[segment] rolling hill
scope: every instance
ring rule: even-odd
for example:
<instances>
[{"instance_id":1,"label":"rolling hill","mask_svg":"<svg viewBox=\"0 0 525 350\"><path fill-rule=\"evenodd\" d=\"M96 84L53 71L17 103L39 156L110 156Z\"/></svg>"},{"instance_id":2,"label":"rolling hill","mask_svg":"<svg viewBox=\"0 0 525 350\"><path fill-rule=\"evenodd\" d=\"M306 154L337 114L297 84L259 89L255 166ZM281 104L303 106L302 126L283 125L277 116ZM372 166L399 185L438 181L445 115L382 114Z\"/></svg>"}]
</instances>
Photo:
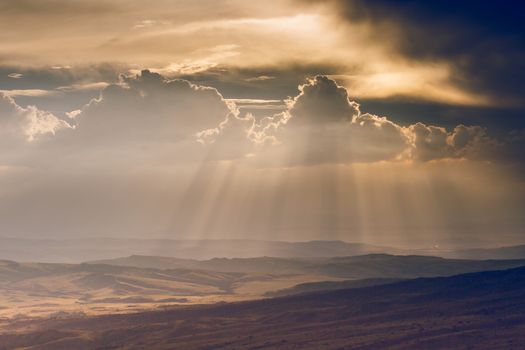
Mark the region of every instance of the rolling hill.
<instances>
[{"instance_id":1,"label":"rolling hill","mask_svg":"<svg viewBox=\"0 0 525 350\"><path fill-rule=\"evenodd\" d=\"M170 310L122 315L22 321L5 326L0 334L0 350L19 348L36 350L85 349L231 349L473 349L520 349L525 342L525 267L507 270L464 274L450 277L424 278L373 287L322 292L257 301L177 308Z\"/></svg>"},{"instance_id":2,"label":"rolling hill","mask_svg":"<svg viewBox=\"0 0 525 350\"><path fill-rule=\"evenodd\" d=\"M525 246L515 246L496 248L474 249L405 249L361 243L352 243L340 241L316 241L294 242L256 240L240 239L213 239L191 240L155 239L88 238L68 239L31 239L0 237L0 259L27 262L79 263L85 261L112 259L116 257L133 255L140 256L152 256L175 257L180 259L201 260L208 260L214 258L249 258L265 256L288 258L311 258L353 256L371 254L412 255L438 256L447 258L480 260L487 259L525 259Z\"/></svg>"},{"instance_id":3,"label":"rolling hill","mask_svg":"<svg viewBox=\"0 0 525 350\"><path fill-rule=\"evenodd\" d=\"M525 258L525 245L517 245L513 246L494 248L472 249L465 249L453 251L444 255L447 257L455 258L476 259L521 259Z\"/></svg>"},{"instance_id":4,"label":"rolling hill","mask_svg":"<svg viewBox=\"0 0 525 350\"><path fill-rule=\"evenodd\" d=\"M156 269L105 265L77 264L21 263L0 260L0 317L12 317L14 312L29 317L45 315L57 312L79 312L96 313L129 312L137 309L154 308L164 304L183 303L205 303L229 300L238 300L259 298L268 291L291 287L299 283L337 279L322 275L304 274L276 274L225 272L183 268L175 269Z\"/></svg>"},{"instance_id":5,"label":"rolling hill","mask_svg":"<svg viewBox=\"0 0 525 350\"><path fill-rule=\"evenodd\" d=\"M521 266L525 265L525 260L476 260L446 259L438 257L422 256L403 256L383 254L369 254L358 256L323 258L280 258L270 257L248 258L216 258L208 260L196 260L149 256L131 256L123 258L96 261L92 263L135 267L165 269L181 268L198 269L222 272L258 273L314 274L349 279L380 278L406 278L442 276L478 271L503 269Z\"/></svg>"},{"instance_id":6,"label":"rolling hill","mask_svg":"<svg viewBox=\"0 0 525 350\"><path fill-rule=\"evenodd\" d=\"M321 291L361 288L389 284L402 281L402 279L390 278L372 278L368 279L335 281L327 281L304 283L293 286L293 287L265 293L265 296L272 297L278 297L292 295L309 293Z\"/></svg>"},{"instance_id":7,"label":"rolling hill","mask_svg":"<svg viewBox=\"0 0 525 350\"><path fill-rule=\"evenodd\" d=\"M525 260L453 260L423 256L397 256L381 254L371 254L362 256L331 258L273 258L267 257L239 259L218 258L207 260L197 260L160 257L136 256L87 264L20 263L11 261L0 261L0 313L0 317L28 317L43 316L59 312L73 313L80 312L91 314L134 312L138 310L153 309L172 304L189 304L256 299L276 295L285 295L305 291L370 286L402 279L421 277L445 276L475 271L504 269L525 265Z\"/></svg>"}]
</instances>

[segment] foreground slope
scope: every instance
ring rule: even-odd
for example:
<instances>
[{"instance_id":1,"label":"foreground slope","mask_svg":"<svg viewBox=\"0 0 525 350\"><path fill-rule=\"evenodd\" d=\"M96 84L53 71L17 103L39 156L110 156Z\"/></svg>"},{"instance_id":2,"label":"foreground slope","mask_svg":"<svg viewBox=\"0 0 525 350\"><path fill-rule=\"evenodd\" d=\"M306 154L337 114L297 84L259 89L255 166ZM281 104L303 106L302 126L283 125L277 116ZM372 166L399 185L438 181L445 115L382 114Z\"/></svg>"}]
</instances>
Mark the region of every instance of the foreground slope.
<instances>
[{"instance_id":1,"label":"foreground slope","mask_svg":"<svg viewBox=\"0 0 525 350\"><path fill-rule=\"evenodd\" d=\"M4 333L0 335L0 349L24 348L29 349L187 349L457 349L520 349L525 342L525 267L501 271L481 272L447 277L419 279L368 288L323 292L264 300L220 305L187 307L166 311L61 320L44 320L18 323L4 328Z\"/></svg>"}]
</instances>

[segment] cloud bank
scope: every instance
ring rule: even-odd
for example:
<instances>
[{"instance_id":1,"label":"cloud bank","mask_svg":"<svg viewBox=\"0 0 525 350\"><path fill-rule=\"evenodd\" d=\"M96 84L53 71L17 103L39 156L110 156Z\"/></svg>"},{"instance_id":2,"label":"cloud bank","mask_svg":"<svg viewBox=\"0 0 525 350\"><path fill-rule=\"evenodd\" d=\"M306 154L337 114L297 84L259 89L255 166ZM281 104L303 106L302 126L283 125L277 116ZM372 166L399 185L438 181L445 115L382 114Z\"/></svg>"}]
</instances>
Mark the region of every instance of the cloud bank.
<instances>
[{"instance_id":1,"label":"cloud bank","mask_svg":"<svg viewBox=\"0 0 525 350\"><path fill-rule=\"evenodd\" d=\"M511 145L505 141L499 141L488 136L486 129L480 126L457 125L453 130L449 131L442 127L424 124L420 122L406 126L399 125L384 117L362 112L358 103L350 99L348 91L333 80L323 76L317 76L299 87L300 94L288 101L288 107L285 112L263 119L253 127L256 142L263 143L271 142L272 146L266 147L262 153L272 159L280 159L291 164L342 163L389 161L410 161L421 162L435 160L461 158L475 160L498 160L497 154Z\"/></svg>"},{"instance_id":2,"label":"cloud bank","mask_svg":"<svg viewBox=\"0 0 525 350\"><path fill-rule=\"evenodd\" d=\"M5 149L12 145L28 144L38 142L40 150L59 150L62 155L69 149L80 154L107 151L105 158L113 156L133 160L137 154L146 159L160 154L171 155L171 162L198 160L233 160L254 162L260 166L295 166L333 163L338 164L406 161L423 162L447 159L488 160L519 160L520 153L512 149L522 144L523 133L515 132L502 139L496 139L489 136L486 129L480 126L458 125L451 130L419 122L408 126L399 125L385 117L363 112L357 102L351 100L348 90L327 76L316 76L298 87L299 93L285 102L287 106L283 112L258 118L248 113L242 114L234 101L224 99L217 89L196 85L181 79L170 80L156 73L145 70L135 76L122 76L120 83L110 85L103 89L99 98L94 99L81 109L68 114L68 120L61 119L49 112L43 111L33 106L22 108L10 97L4 95L0 101L0 128Z\"/></svg>"},{"instance_id":3,"label":"cloud bank","mask_svg":"<svg viewBox=\"0 0 525 350\"><path fill-rule=\"evenodd\" d=\"M228 237L268 238L271 232L274 239L338 239L359 240L365 232L378 241L417 231L421 238L440 234L438 230L460 232L472 227L487 233L506 221L508 232L517 232L523 227L521 179L503 170L502 163L521 163L524 133L517 131L499 138L492 137L484 127L460 125L450 129L423 123L401 125L384 116L367 113L350 96L351 92L326 76L315 76L299 86L296 95L286 100L284 110L275 114L269 109L262 115L243 114L236 101L225 99L218 90L179 79L172 80L146 70L105 87L98 97L64 117L34 107L22 107L11 97L3 96L0 103L0 228L8 235L56 235L61 236L169 234L171 238ZM505 181L505 186L489 186L496 181Z\"/></svg>"}]
</instances>

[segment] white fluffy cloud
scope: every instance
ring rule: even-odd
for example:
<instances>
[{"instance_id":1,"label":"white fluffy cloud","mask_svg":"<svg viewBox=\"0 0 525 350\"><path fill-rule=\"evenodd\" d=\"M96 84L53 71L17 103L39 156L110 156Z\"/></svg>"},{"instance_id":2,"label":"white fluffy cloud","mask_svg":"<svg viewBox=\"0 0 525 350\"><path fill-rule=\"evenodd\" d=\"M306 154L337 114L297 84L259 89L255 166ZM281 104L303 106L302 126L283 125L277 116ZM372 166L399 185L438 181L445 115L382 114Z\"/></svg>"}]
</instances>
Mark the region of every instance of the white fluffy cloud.
<instances>
[{"instance_id":1,"label":"white fluffy cloud","mask_svg":"<svg viewBox=\"0 0 525 350\"><path fill-rule=\"evenodd\" d=\"M10 97L4 94L0 93L0 133L3 143L8 142L19 142L23 140L30 142L45 134L55 134L58 130L72 128L68 123L58 118L51 113L42 111L32 105L25 108L20 106Z\"/></svg>"},{"instance_id":2,"label":"white fluffy cloud","mask_svg":"<svg viewBox=\"0 0 525 350\"><path fill-rule=\"evenodd\" d=\"M81 109L68 114L67 121L58 118L52 114L33 107L22 108L10 97L4 95L0 101L0 133L3 153L0 163L11 162L32 166L52 162L56 165L61 164L71 169L88 166L103 166L107 172L118 166L138 166L143 163L177 166L181 163L198 162L211 158L241 158L238 147L231 146L234 139L241 140L246 144L252 143L247 138L250 121L238 117L238 111L234 103L226 101L216 89L194 85L184 80L168 80L158 74L143 70L138 76L123 76L120 83L107 86L101 92L100 97L91 101ZM224 136L221 140L214 140L213 135L220 133ZM241 124L248 126L245 131L241 130ZM43 136L57 133L52 138Z\"/></svg>"},{"instance_id":3,"label":"white fluffy cloud","mask_svg":"<svg viewBox=\"0 0 525 350\"><path fill-rule=\"evenodd\" d=\"M197 86L183 80L165 80L161 75L147 71L142 71L140 75L133 77L123 77L121 85L112 85L103 90L100 98L89 103L76 117L78 123L76 132L81 136L86 136L98 141L119 142L175 142L194 137L203 130L215 127L227 119L230 114L235 113L234 107L226 102L217 90L212 88Z\"/></svg>"},{"instance_id":4,"label":"white fluffy cloud","mask_svg":"<svg viewBox=\"0 0 525 350\"><path fill-rule=\"evenodd\" d=\"M416 123L408 128L413 142L411 156L414 160L425 161L446 158L488 159L501 145L495 140L490 138L487 134L485 129L479 126L472 126L458 125L450 132L441 127L432 126L428 126L421 123Z\"/></svg>"},{"instance_id":5,"label":"white fluffy cloud","mask_svg":"<svg viewBox=\"0 0 525 350\"><path fill-rule=\"evenodd\" d=\"M501 152L502 144L488 136L486 130L479 126L458 125L451 132L442 127L418 123L407 126L398 125L387 118L360 111L359 104L351 100L346 89L325 76L318 76L299 87L300 94L288 101L288 108L285 112L261 119L252 129L251 137L255 142L266 145L260 155L264 162L277 160L285 165L390 161L401 160L424 161L453 158L482 159L497 159L496 153Z\"/></svg>"},{"instance_id":6,"label":"white fluffy cloud","mask_svg":"<svg viewBox=\"0 0 525 350\"><path fill-rule=\"evenodd\" d=\"M0 101L0 131L4 151L17 144L41 142L38 152L48 152L46 156L55 160L66 155L69 160L73 154L79 160L100 161L105 164L114 160L132 162L157 160L175 165L179 162L251 158L264 165L289 166L335 163L358 163L407 160L422 162L450 158L482 159L495 160L505 154L505 158L515 158L512 145L519 144L524 137L517 135L501 141L490 138L483 127L459 125L450 131L440 127L418 123L407 126L401 126L384 117L362 112L358 104L350 99L348 91L333 80L323 76L316 76L300 86L298 95L288 100L286 111L259 119L249 114L241 116L234 102L224 99L216 89L194 85L184 80L168 80L156 73L142 71L138 76L122 77L121 82L104 88L99 98L93 100L66 122L49 113L30 106L22 109L11 97L3 95Z\"/></svg>"}]
</instances>

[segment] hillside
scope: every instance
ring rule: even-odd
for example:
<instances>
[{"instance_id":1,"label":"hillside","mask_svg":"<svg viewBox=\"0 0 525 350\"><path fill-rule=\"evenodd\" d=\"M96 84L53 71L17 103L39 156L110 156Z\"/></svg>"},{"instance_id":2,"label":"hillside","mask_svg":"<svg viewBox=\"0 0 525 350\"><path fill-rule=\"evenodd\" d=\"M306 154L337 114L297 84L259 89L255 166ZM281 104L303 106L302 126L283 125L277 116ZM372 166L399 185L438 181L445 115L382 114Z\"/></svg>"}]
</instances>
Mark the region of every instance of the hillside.
<instances>
[{"instance_id":1,"label":"hillside","mask_svg":"<svg viewBox=\"0 0 525 350\"><path fill-rule=\"evenodd\" d=\"M157 269L104 265L82 264L63 264L19 263L11 261L0 261L0 317L13 317L17 312L18 316L30 317L50 314L56 312L84 312L91 313L129 312L139 309L149 309L168 304L191 303L205 303L260 298L268 291L291 287L304 282L321 281L337 279L322 275L304 274L278 274L223 272L184 268L164 270Z\"/></svg>"},{"instance_id":2,"label":"hillside","mask_svg":"<svg viewBox=\"0 0 525 350\"><path fill-rule=\"evenodd\" d=\"M43 350L112 348L117 349L281 349L467 349L518 349L525 343L525 267L501 271L483 272L448 277L419 279L373 287L325 292L257 301L217 305L179 308L171 310L124 315L16 322L6 327L0 337L0 349L4 350L20 347Z\"/></svg>"},{"instance_id":3,"label":"hillside","mask_svg":"<svg viewBox=\"0 0 525 350\"><path fill-rule=\"evenodd\" d=\"M445 255L448 257L454 258L477 259L521 259L525 258L525 245L518 245L512 246L495 248L473 249L466 249L453 251Z\"/></svg>"},{"instance_id":4,"label":"hillside","mask_svg":"<svg viewBox=\"0 0 525 350\"><path fill-rule=\"evenodd\" d=\"M265 293L265 296L272 297L277 297L316 292L323 291L346 289L362 288L394 283L402 281L402 279L388 278L372 278L370 279L336 281L328 281L304 283L293 286L293 287Z\"/></svg>"},{"instance_id":5,"label":"hillside","mask_svg":"<svg viewBox=\"0 0 525 350\"><path fill-rule=\"evenodd\" d=\"M96 263L70 264L35 263L22 263L0 260L0 317L28 317L43 316L59 312L73 313L82 312L90 314L123 313L156 308L174 304L191 304L246 300L313 290L336 289L343 287L362 287L395 280L422 277L445 276L476 271L505 269L525 265L525 260L450 260L441 258L421 256L397 256L381 254L332 258L273 258L267 257L239 259L218 258L207 260L197 260L162 257L135 256Z\"/></svg>"}]
</instances>

